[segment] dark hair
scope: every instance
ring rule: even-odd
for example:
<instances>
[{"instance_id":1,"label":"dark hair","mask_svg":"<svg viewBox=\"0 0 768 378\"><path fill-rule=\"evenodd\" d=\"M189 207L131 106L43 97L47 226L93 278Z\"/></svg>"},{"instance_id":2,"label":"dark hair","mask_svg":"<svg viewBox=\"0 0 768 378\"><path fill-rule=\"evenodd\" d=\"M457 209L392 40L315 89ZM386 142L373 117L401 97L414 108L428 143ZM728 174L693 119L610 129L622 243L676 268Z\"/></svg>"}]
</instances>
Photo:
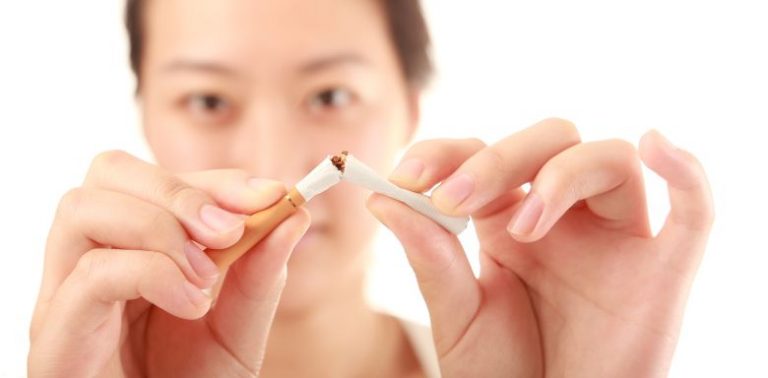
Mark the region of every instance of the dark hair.
<instances>
[{"instance_id":1,"label":"dark hair","mask_svg":"<svg viewBox=\"0 0 768 378\"><path fill-rule=\"evenodd\" d=\"M410 88L417 89L422 89L428 84L433 72L433 65L430 55L430 49L431 45L429 32L422 11L419 0L378 0L382 1L390 32L403 73ZM141 78L140 65L143 54L144 40L143 11L146 0L126 0L125 17L125 23L129 39L129 52L131 67L136 77L138 90Z\"/></svg>"}]
</instances>

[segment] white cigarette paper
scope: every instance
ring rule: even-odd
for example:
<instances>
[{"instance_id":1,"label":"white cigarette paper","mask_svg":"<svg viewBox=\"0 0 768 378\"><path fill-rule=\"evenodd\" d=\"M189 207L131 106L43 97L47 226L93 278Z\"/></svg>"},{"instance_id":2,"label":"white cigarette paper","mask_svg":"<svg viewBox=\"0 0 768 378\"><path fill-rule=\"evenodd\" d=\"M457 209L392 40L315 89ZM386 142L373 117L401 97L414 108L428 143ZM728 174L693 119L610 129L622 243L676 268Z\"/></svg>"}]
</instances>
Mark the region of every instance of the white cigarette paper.
<instances>
[{"instance_id":1,"label":"white cigarette paper","mask_svg":"<svg viewBox=\"0 0 768 378\"><path fill-rule=\"evenodd\" d=\"M423 215L428 217L449 231L455 234L459 234L466 228L469 221L469 217L454 217L443 214L438 209L433 206L429 197L419 193L412 192L397 186L375 173L372 169L353 157L352 155L347 155L344 163L345 167L341 177L344 180L366 188L374 192L384 195L401 202L407 205Z\"/></svg>"},{"instance_id":2,"label":"white cigarette paper","mask_svg":"<svg viewBox=\"0 0 768 378\"><path fill-rule=\"evenodd\" d=\"M344 159L344 171L333 164L331 156L327 157L294 186L307 202L314 197L336 185L342 180L358 185L401 202L412 208L423 215L428 217L452 233L459 234L466 228L469 221L469 217L454 217L445 215L435 208L428 197L420 193L415 193L399 187L378 175L369 167L355 158L351 155L346 155Z\"/></svg>"},{"instance_id":3,"label":"white cigarette paper","mask_svg":"<svg viewBox=\"0 0 768 378\"><path fill-rule=\"evenodd\" d=\"M309 173L294 186L307 202L312 198L321 193L329 189L333 186L340 182L342 173L331 163L331 157L329 156L321 162Z\"/></svg>"}]
</instances>

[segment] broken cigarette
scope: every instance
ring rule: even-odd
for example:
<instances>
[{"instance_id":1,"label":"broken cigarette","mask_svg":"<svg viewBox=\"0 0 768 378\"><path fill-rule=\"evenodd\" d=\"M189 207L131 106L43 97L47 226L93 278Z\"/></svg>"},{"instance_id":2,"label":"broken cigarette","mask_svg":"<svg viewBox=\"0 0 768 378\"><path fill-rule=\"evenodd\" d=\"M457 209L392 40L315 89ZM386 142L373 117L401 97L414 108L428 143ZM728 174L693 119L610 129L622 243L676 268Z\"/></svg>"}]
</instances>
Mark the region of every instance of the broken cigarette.
<instances>
[{"instance_id":1,"label":"broken cigarette","mask_svg":"<svg viewBox=\"0 0 768 378\"><path fill-rule=\"evenodd\" d=\"M469 217L455 217L446 215L440 212L432 203L429 197L420 193L413 192L399 187L375 173L372 169L352 156L345 153L336 156L338 162L334 165L342 171L342 179L366 188L372 191L389 197L405 204L425 216L433 220L447 230L455 234L459 234L466 228L469 221Z\"/></svg>"},{"instance_id":2,"label":"broken cigarette","mask_svg":"<svg viewBox=\"0 0 768 378\"><path fill-rule=\"evenodd\" d=\"M246 218L244 234L238 242L229 248L217 250L205 250L220 270L224 270L259 242L283 221L296 211L298 207L339 183L342 179L399 201L428 217L452 233L459 234L466 228L469 221L469 217L454 217L443 214L433 206L429 197L422 194L409 191L399 187L378 175L370 168L345 151L325 159L291 189L287 195L271 206Z\"/></svg>"}]
</instances>

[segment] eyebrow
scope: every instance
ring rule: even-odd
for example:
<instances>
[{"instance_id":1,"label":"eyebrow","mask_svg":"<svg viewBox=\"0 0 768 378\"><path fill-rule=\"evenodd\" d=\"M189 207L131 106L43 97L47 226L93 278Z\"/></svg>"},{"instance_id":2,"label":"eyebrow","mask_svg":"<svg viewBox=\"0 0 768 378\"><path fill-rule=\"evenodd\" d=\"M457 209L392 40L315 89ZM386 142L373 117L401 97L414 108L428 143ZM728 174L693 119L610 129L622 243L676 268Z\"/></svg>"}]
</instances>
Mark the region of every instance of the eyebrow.
<instances>
[{"instance_id":1,"label":"eyebrow","mask_svg":"<svg viewBox=\"0 0 768 378\"><path fill-rule=\"evenodd\" d=\"M172 62L166 65L161 70L165 72L184 71L198 71L218 74L228 76L234 76L236 73L234 69L222 64L210 61L184 59L180 59Z\"/></svg>"},{"instance_id":2,"label":"eyebrow","mask_svg":"<svg viewBox=\"0 0 768 378\"><path fill-rule=\"evenodd\" d=\"M311 60L300 66L297 71L303 75L310 74L340 66L349 65L365 66L369 65L369 61L358 54L352 53L341 53L321 57ZM166 72L185 71L195 71L211 73L226 76L237 76L237 71L232 67L213 61L186 59L180 59L171 62L163 67L162 71Z\"/></svg>"},{"instance_id":3,"label":"eyebrow","mask_svg":"<svg viewBox=\"0 0 768 378\"><path fill-rule=\"evenodd\" d=\"M370 64L370 62L359 54L353 53L340 53L338 54L330 55L312 60L301 66L298 71L303 74L308 74L329 69L338 66L350 65L357 66L366 66Z\"/></svg>"}]
</instances>

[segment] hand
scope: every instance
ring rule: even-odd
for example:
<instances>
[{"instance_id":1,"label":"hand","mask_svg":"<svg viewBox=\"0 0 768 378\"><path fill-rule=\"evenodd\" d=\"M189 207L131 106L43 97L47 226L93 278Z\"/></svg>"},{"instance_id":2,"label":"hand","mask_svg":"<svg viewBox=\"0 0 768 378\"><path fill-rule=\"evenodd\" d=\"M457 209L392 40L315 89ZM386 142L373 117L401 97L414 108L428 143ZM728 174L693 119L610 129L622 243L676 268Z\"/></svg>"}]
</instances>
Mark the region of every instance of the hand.
<instances>
[{"instance_id":1,"label":"hand","mask_svg":"<svg viewBox=\"0 0 768 378\"><path fill-rule=\"evenodd\" d=\"M404 246L429 310L440 363L444 376L509 376L630 377L666 376L676 343L688 292L704 250L713 217L711 197L704 172L693 156L670 145L660 134L651 131L642 138L639 152L629 143L617 140L582 143L575 128L568 121L549 119L487 147L477 140L433 140L414 145L390 179L404 188L422 192L442 181L431 197L435 205L447 214L472 215L480 247L480 276L475 279L457 237L400 203L378 195L371 196L368 208L395 233ZM656 237L650 233L640 160L668 182L671 210L665 225ZM520 187L525 183L532 183L528 194Z\"/></svg>"},{"instance_id":2,"label":"hand","mask_svg":"<svg viewBox=\"0 0 768 378\"><path fill-rule=\"evenodd\" d=\"M228 376L257 375L264 351L266 338L285 279L286 263L292 250L309 225L308 213L301 209L231 267L223 283L215 307L209 312L212 300L206 292L218 279L218 269L196 244L211 248L224 248L236 243L244 230L244 216L266 207L285 194L285 187L275 182L258 180L259 188L248 185L248 174L238 170L214 170L176 176L124 153L108 152L95 159L83 185L63 197L50 232L46 248L44 277L31 327L31 345L28 362L30 376Z\"/></svg>"}]
</instances>

